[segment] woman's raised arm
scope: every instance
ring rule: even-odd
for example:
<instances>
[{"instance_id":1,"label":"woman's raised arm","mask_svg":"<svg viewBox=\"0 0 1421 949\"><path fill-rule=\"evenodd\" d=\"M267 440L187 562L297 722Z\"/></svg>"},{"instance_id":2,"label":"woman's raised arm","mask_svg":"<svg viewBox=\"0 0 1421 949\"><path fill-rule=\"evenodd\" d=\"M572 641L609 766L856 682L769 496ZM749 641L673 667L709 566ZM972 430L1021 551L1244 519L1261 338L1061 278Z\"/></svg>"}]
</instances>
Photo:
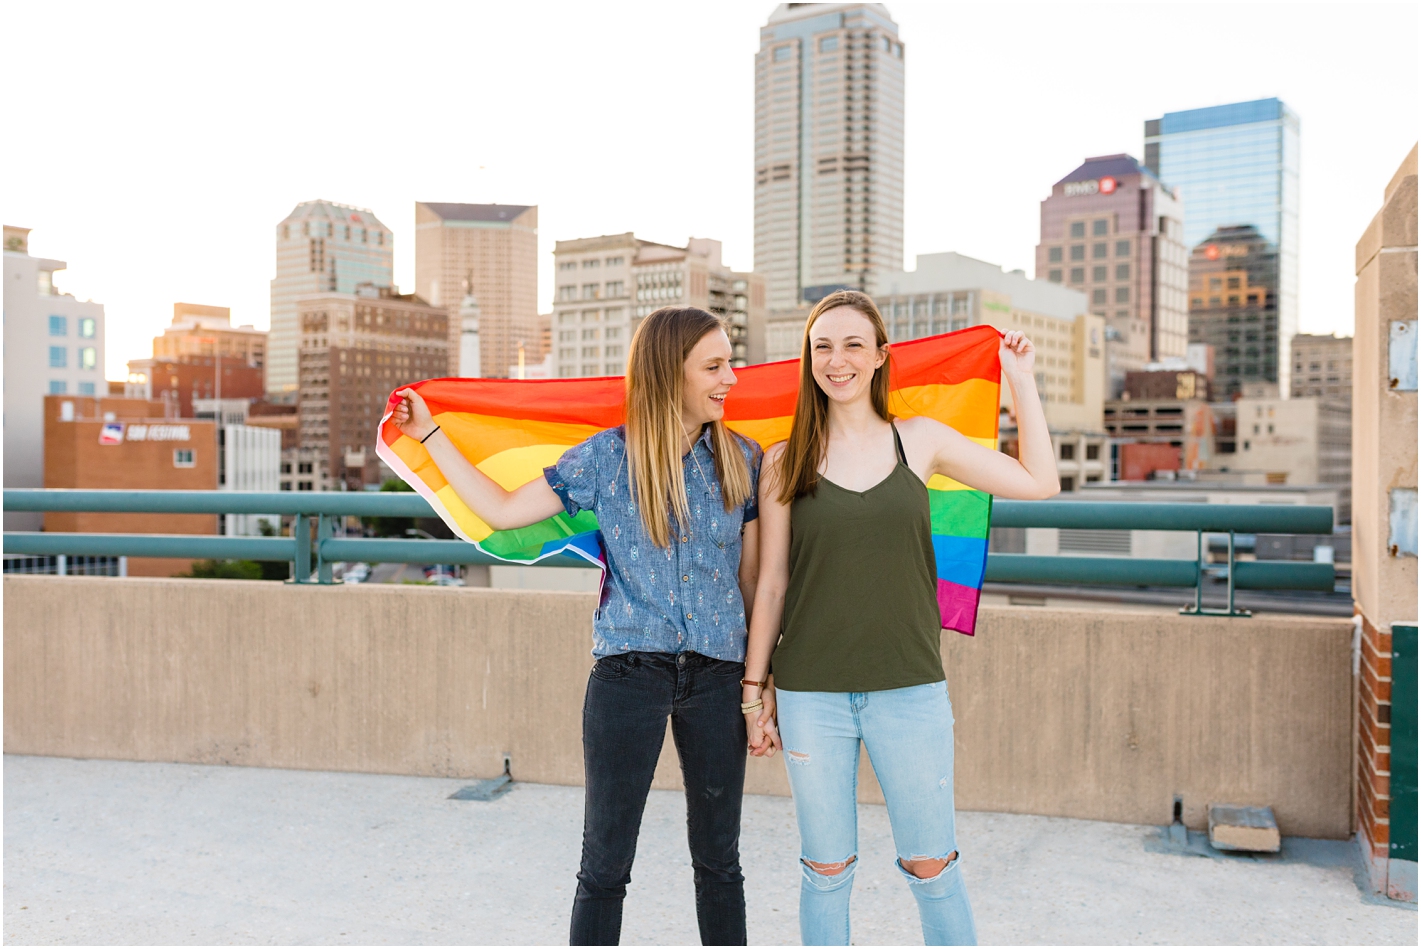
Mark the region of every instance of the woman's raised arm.
<instances>
[{"instance_id":1,"label":"woman's raised arm","mask_svg":"<svg viewBox=\"0 0 1421 949\"><path fill-rule=\"evenodd\" d=\"M437 427L425 402L415 389L407 388L395 393L403 398L392 413L391 420L402 433L423 443L435 463L458 497L480 518L495 530L508 530L532 525L564 511L563 503L542 476L510 492L503 488L469 462L442 430L434 431Z\"/></svg>"},{"instance_id":2,"label":"woman's raised arm","mask_svg":"<svg viewBox=\"0 0 1421 949\"><path fill-rule=\"evenodd\" d=\"M923 417L909 419L903 424L916 430L931 449L932 459L928 474L940 474L1002 498L1032 500L1049 498L1059 493L1060 487L1049 430L1033 373L1035 353L1033 344L1020 331L1010 331L1002 338L999 349L1003 378L1010 388L1017 418L1019 458L1015 458L977 443L942 423Z\"/></svg>"}]
</instances>

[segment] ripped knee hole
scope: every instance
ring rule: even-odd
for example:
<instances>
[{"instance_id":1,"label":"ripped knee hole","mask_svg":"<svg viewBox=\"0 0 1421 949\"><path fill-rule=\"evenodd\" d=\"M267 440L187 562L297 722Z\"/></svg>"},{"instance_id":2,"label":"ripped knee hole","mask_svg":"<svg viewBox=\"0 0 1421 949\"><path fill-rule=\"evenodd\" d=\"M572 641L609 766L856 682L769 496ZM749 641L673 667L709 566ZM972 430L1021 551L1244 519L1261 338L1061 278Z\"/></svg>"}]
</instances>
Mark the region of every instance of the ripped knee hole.
<instances>
[{"instance_id":1,"label":"ripped knee hole","mask_svg":"<svg viewBox=\"0 0 1421 949\"><path fill-rule=\"evenodd\" d=\"M851 856L845 861L830 863L817 863L803 858L801 862L816 873L826 876L835 876L840 874L856 861L857 856Z\"/></svg>"},{"instance_id":2,"label":"ripped knee hole","mask_svg":"<svg viewBox=\"0 0 1421 949\"><path fill-rule=\"evenodd\" d=\"M899 859L899 865L906 872L920 879L929 879L940 874L946 869L957 861L959 855L956 850L944 858L916 858L907 860Z\"/></svg>"},{"instance_id":3,"label":"ripped knee hole","mask_svg":"<svg viewBox=\"0 0 1421 949\"><path fill-rule=\"evenodd\" d=\"M786 749L787 758L791 761L798 764L807 764L811 761L809 753Z\"/></svg>"}]
</instances>

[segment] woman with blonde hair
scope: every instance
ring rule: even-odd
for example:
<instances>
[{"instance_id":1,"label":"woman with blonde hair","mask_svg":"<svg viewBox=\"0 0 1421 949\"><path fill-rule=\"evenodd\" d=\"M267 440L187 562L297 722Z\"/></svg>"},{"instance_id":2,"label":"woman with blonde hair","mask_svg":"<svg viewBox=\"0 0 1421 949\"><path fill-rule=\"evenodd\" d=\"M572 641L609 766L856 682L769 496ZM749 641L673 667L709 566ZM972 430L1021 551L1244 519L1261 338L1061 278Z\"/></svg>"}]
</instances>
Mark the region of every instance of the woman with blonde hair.
<instances>
[{"instance_id":1,"label":"woman with blonde hair","mask_svg":"<svg viewBox=\"0 0 1421 949\"><path fill-rule=\"evenodd\" d=\"M1005 333L998 353L1016 410L1020 441L1020 460L979 445L948 426L924 416L895 421L889 409L891 358L883 320L869 296L842 290L823 299L809 315L803 347L798 400L789 440L769 448L760 489L761 569L751 623L744 698L763 702L762 714L751 722L749 741L755 755L783 746L801 839L800 927L804 944L849 944L849 898L857 860L856 785L860 741L866 747L886 800L898 857L896 866L916 897L926 944L976 944L975 924L960 872L953 793L953 720L940 653L940 623L927 480L939 474L1001 497L1040 500L1059 491L1052 446L1033 375L1034 347L1020 332Z\"/></svg>"},{"instance_id":2,"label":"woman with blonde hair","mask_svg":"<svg viewBox=\"0 0 1421 949\"><path fill-rule=\"evenodd\" d=\"M586 789L583 848L569 936L572 945L610 945L619 942L623 904L645 803L670 717L685 784L698 923L705 945L746 944L745 906L738 845L746 756L747 719L758 713L759 704L744 712L740 704L747 631L747 607L753 600L758 562L757 487L761 454L757 445L730 432L722 423L725 396L736 383L729 340L718 317L694 307L666 307L644 318L631 342L626 379L625 425L600 432L570 449L540 478L509 493L475 468L437 427L417 392L406 388L392 418L404 434L421 440L457 495L495 531L525 527L557 514L592 511L598 520L607 571L593 627L594 657L582 712Z\"/></svg>"}]
</instances>

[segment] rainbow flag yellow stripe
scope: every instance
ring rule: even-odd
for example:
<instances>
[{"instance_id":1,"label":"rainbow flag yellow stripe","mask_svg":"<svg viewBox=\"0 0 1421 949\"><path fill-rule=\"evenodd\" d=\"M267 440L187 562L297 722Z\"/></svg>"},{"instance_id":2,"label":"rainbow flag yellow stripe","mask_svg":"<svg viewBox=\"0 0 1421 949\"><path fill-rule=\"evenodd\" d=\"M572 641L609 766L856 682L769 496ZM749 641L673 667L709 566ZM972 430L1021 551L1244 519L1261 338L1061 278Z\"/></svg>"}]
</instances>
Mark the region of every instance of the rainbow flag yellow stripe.
<instances>
[{"instance_id":1,"label":"rainbow flag yellow stripe","mask_svg":"<svg viewBox=\"0 0 1421 949\"><path fill-rule=\"evenodd\" d=\"M441 427L471 462L508 490L535 479L565 451L597 432L622 423L623 379L613 377L581 379L533 380L437 379L414 383ZM1000 369L997 353L999 333L981 325L954 333L893 345L892 410L899 417L930 415L991 449L997 446ZM558 553L572 553L601 564L596 518L588 511L573 517L563 514L519 530L494 532L456 496L421 444L401 434L388 420L398 400L393 392L379 426L376 454L425 498L457 536L510 563L533 563ZM945 627L972 635L984 569L991 496L938 475L928 484L938 576L938 598ZM797 359L737 369L738 382L726 402L726 425L766 447L788 437L798 386Z\"/></svg>"}]
</instances>

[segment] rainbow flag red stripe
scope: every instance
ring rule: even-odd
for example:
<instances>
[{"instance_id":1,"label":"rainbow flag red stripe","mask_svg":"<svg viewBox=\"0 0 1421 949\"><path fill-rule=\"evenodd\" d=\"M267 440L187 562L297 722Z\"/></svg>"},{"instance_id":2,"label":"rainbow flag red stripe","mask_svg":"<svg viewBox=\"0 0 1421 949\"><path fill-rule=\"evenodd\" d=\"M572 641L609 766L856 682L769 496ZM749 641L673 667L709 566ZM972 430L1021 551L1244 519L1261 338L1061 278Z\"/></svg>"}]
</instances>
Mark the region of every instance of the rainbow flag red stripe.
<instances>
[{"instance_id":1,"label":"rainbow flag red stripe","mask_svg":"<svg viewBox=\"0 0 1421 949\"><path fill-rule=\"evenodd\" d=\"M414 383L438 423L471 462L510 491L538 477L568 449L598 431L623 423L623 380L617 376L585 379L533 380L438 379ZM991 449L997 446L1000 378L997 331L986 325L894 345L891 410L900 418L927 414ZM401 434L388 419L398 399L392 394L379 427L377 454L431 504L455 534L494 556L515 563L533 563L558 553L571 553L601 565L596 519L589 511L570 518L564 513L524 529L494 532L456 496L421 444ZM938 599L944 627L972 635L985 567L991 496L937 475L928 483L938 578ZM797 396L799 361L792 360L737 369L738 382L726 402L726 422L732 429L766 447L787 438Z\"/></svg>"}]
</instances>

